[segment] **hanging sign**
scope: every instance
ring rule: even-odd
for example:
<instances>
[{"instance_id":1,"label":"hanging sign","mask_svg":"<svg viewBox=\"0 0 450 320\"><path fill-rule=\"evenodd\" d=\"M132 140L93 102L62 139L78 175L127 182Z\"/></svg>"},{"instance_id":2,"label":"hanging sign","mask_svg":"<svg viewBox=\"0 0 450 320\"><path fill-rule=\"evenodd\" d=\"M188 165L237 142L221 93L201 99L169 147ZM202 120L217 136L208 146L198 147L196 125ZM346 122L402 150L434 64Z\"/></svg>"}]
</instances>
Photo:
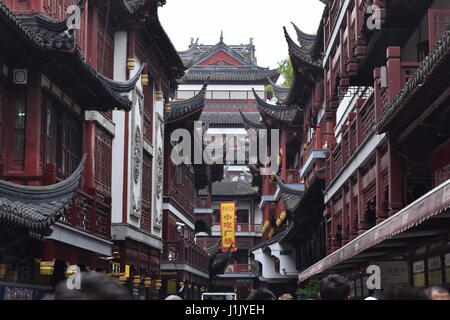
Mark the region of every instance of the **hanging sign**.
<instances>
[{"instance_id":1,"label":"hanging sign","mask_svg":"<svg viewBox=\"0 0 450 320\"><path fill-rule=\"evenodd\" d=\"M225 252L231 247L231 251L233 252L236 250L235 231L235 224L236 206L236 202L224 202L220 204L221 229L222 241L222 251Z\"/></svg>"}]
</instances>

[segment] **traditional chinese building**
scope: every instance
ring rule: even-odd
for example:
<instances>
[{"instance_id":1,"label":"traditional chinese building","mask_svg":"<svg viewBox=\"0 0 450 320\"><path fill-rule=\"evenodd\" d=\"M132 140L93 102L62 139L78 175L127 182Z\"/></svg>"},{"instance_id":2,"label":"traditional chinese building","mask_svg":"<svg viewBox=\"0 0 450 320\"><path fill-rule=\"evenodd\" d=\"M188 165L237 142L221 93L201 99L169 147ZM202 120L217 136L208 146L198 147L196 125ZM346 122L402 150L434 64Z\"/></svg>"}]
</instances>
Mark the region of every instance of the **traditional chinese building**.
<instances>
[{"instance_id":1,"label":"traditional chinese building","mask_svg":"<svg viewBox=\"0 0 450 320\"><path fill-rule=\"evenodd\" d=\"M195 130L194 122L199 119L205 104L205 97L208 85L207 80L197 95L189 99L172 101L165 106L165 120L166 128L165 141L164 178L163 229L164 247L161 265L161 273L163 281L162 291L165 295L176 294L190 300L199 300L202 292L207 289L209 278L209 264L207 252L201 246L196 243L195 234L196 222L194 212L194 206L197 196L197 191L211 184L214 177L209 166L194 163L193 156L186 160L187 154L183 154L179 162L172 157L179 141L176 132L182 130L186 135L181 136L184 142L192 140ZM188 150L183 152L191 152L191 141ZM201 134L204 129L200 128Z\"/></svg>"},{"instance_id":2,"label":"traditional chinese building","mask_svg":"<svg viewBox=\"0 0 450 320\"><path fill-rule=\"evenodd\" d=\"M448 163L448 135L443 128L448 115L447 93L448 89L446 67L448 51L447 26L450 9L446 1L405 1L401 2L381 1L327 1L321 25L316 37L324 40L323 55L317 62L324 75L314 82L319 89L323 78L323 87L318 93L323 102L317 113L315 103L307 105L304 112L311 111L312 121L305 117L304 129L313 133L307 137L301 176L313 188L315 174L320 180L323 171L307 169L315 160L321 168L325 152L325 180L323 194L324 207L322 220L324 236L315 241L321 250L311 249L300 261L299 282L330 273L342 273L350 279L352 286L352 295L356 297L368 296L366 268L373 264L379 265L382 273L382 287L444 285L449 282L449 275L445 272L449 253L448 188L449 177L445 170ZM307 39L299 34L300 48L308 49ZM304 194L297 211L308 208L302 206ZM326 243L326 256L320 259L322 254Z\"/></svg>"},{"instance_id":3,"label":"traditional chinese building","mask_svg":"<svg viewBox=\"0 0 450 320\"><path fill-rule=\"evenodd\" d=\"M157 11L160 1L137 2L133 1L69 1L65 2L25 1L7 1L0 4L1 41L2 51L0 55L1 74L0 79L0 223L2 230L0 257L1 298L37 298L70 273L74 264L83 271L112 271L109 259L116 250L120 268L113 270L121 274L130 265L128 286L144 287L144 277L159 277L159 261L162 248L162 233L152 229L152 219L158 216L151 204L162 200L162 195L153 202L157 188L153 188L152 177L158 177L151 168L162 170L152 152L163 147L162 134L154 138L154 119L159 117L163 122L163 95L167 101L176 86L175 80L183 74L184 66L157 19ZM69 27L68 5L79 5L73 14L79 14L79 26ZM154 290L134 291L136 297L150 297L158 293L153 281Z\"/></svg>"},{"instance_id":4,"label":"traditional chinese building","mask_svg":"<svg viewBox=\"0 0 450 320\"><path fill-rule=\"evenodd\" d=\"M240 163L237 153L233 159L227 157L239 149L239 145L248 145L248 138L241 112L251 121L259 121L257 102L253 89L258 97L266 99L265 85L269 84L269 79L275 81L279 78L276 70L258 67L253 40L245 45L227 45L222 34L217 45L204 45L192 40L188 50L180 53L185 63L190 66L182 80L177 92L177 99L191 98L199 92L204 81L209 77L209 85L205 95L205 106L200 118L205 130L205 144L209 143L213 136L232 137L233 142L229 142L230 148L226 148L227 143L223 139L224 157L221 167L225 165L226 177L221 176L219 180L198 192L194 209L197 226L197 242L204 248L213 248L221 237L220 220L220 203L226 201L236 201L236 249L224 274L219 275L215 282L216 289L236 291L241 299L246 298L254 278L250 268L249 249L258 243L261 236L260 230L262 221L258 206L260 191L256 185L252 185L251 171L247 166L247 157Z\"/></svg>"}]
</instances>

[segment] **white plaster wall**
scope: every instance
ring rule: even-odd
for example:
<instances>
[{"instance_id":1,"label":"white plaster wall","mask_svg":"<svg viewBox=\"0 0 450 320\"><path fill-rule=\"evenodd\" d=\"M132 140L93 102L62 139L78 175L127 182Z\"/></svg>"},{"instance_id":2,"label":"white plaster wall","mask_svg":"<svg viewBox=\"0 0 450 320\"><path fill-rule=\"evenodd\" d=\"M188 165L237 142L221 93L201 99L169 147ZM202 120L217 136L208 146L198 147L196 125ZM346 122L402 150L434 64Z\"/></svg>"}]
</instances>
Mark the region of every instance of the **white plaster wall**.
<instances>
[{"instance_id":1,"label":"white plaster wall","mask_svg":"<svg viewBox=\"0 0 450 320\"><path fill-rule=\"evenodd\" d=\"M112 223L118 223L122 222L122 209L123 203L122 199L123 189L124 147L125 114L124 111L113 111L113 121L115 124L115 137L113 138L112 149L112 200ZM114 42L114 80L122 81L126 81L127 45L127 31L119 31L115 33Z\"/></svg>"},{"instance_id":2,"label":"white plaster wall","mask_svg":"<svg viewBox=\"0 0 450 320\"><path fill-rule=\"evenodd\" d=\"M132 99L133 103L132 108L129 114L129 126L130 130L129 139L129 144L130 148L129 155L129 162L128 179L129 183L128 187L129 193L128 199L129 223L134 226L140 227L140 217L142 206L141 200L142 198L142 177L143 145L143 95L143 88L140 78L136 84L136 88L132 94ZM136 66L130 73L130 78L135 76L140 69L142 63L135 56L136 62ZM136 172L138 172L137 177L137 182L135 179Z\"/></svg>"},{"instance_id":3,"label":"white plaster wall","mask_svg":"<svg viewBox=\"0 0 450 320\"><path fill-rule=\"evenodd\" d=\"M269 245L269 246L271 250L271 254L279 259L280 263L280 275L285 275L283 272L284 268L287 276L288 275L298 274L298 271L296 267L296 251L290 246L285 244L275 243L276 244ZM287 251L289 250L291 251L291 255L280 255L281 251Z\"/></svg>"},{"instance_id":4,"label":"white plaster wall","mask_svg":"<svg viewBox=\"0 0 450 320\"><path fill-rule=\"evenodd\" d=\"M265 88L264 85L223 85L211 84L209 85L208 86L208 91L252 91L253 88L257 91L264 91ZM183 91L190 90L197 91L201 90L203 84L182 84L178 86L178 91Z\"/></svg>"},{"instance_id":5,"label":"white plaster wall","mask_svg":"<svg viewBox=\"0 0 450 320\"><path fill-rule=\"evenodd\" d=\"M154 94L155 99L153 104L154 108L153 117L153 144L154 148L153 167L153 173L152 177L153 181L152 188L153 210L152 213L152 232L155 236L162 237L162 222L163 200L163 188L162 181L159 185L157 181L158 159L158 153L161 152L163 156L164 154L164 102L163 104L164 98L160 101L156 101L156 94ZM155 222L158 216L161 220L160 226L156 226ZM157 188L161 188L160 198L157 197ZM160 170L164 172L164 168L163 164ZM162 126L162 129L159 127Z\"/></svg>"}]
</instances>

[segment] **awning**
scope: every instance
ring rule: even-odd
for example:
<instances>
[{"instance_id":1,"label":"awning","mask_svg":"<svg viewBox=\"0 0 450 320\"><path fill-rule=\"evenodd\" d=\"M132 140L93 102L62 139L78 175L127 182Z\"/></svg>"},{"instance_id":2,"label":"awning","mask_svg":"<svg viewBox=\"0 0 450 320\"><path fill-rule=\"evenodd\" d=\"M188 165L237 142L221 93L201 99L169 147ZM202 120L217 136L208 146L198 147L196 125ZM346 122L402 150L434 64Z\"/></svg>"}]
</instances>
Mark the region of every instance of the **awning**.
<instances>
[{"instance_id":1,"label":"awning","mask_svg":"<svg viewBox=\"0 0 450 320\"><path fill-rule=\"evenodd\" d=\"M350 242L330 255L310 267L299 274L298 281L301 282L334 266L354 257L360 253L386 240L390 239L403 232L418 225L450 208L450 180L448 180L432 190L403 209Z\"/></svg>"}]
</instances>

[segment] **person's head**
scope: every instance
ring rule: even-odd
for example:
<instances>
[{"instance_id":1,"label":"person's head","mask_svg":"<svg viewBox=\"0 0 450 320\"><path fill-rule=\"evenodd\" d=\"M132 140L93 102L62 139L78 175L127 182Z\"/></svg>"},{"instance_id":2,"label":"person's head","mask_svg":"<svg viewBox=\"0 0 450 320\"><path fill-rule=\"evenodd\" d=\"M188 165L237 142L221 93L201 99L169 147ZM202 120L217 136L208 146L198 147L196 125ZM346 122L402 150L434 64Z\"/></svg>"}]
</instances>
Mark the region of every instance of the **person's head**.
<instances>
[{"instance_id":1,"label":"person's head","mask_svg":"<svg viewBox=\"0 0 450 320\"><path fill-rule=\"evenodd\" d=\"M248 300L276 300L276 296L269 290L264 288L259 288L261 289L254 290L252 291L247 299Z\"/></svg>"},{"instance_id":2,"label":"person's head","mask_svg":"<svg viewBox=\"0 0 450 320\"><path fill-rule=\"evenodd\" d=\"M333 274L328 276L320 281L320 300L345 300L350 299L350 286L346 278L337 274Z\"/></svg>"},{"instance_id":3,"label":"person's head","mask_svg":"<svg viewBox=\"0 0 450 320\"><path fill-rule=\"evenodd\" d=\"M165 300L183 300L182 298L176 295L170 295L166 297Z\"/></svg>"},{"instance_id":4,"label":"person's head","mask_svg":"<svg viewBox=\"0 0 450 320\"><path fill-rule=\"evenodd\" d=\"M66 280L61 281L55 288L54 296L54 300L130 300L130 295L126 288L119 283L118 281L114 280L104 273L90 272L82 272L80 275L80 289L75 288L71 290L68 286Z\"/></svg>"},{"instance_id":5,"label":"person's head","mask_svg":"<svg viewBox=\"0 0 450 320\"><path fill-rule=\"evenodd\" d=\"M444 288L439 286L435 286L428 288L425 291L426 296L427 294L428 299L433 300L450 300L450 295L448 291Z\"/></svg>"},{"instance_id":6,"label":"person's head","mask_svg":"<svg viewBox=\"0 0 450 320\"><path fill-rule=\"evenodd\" d=\"M280 300L294 300L294 298L291 294L287 293L282 295L277 299Z\"/></svg>"}]
</instances>

